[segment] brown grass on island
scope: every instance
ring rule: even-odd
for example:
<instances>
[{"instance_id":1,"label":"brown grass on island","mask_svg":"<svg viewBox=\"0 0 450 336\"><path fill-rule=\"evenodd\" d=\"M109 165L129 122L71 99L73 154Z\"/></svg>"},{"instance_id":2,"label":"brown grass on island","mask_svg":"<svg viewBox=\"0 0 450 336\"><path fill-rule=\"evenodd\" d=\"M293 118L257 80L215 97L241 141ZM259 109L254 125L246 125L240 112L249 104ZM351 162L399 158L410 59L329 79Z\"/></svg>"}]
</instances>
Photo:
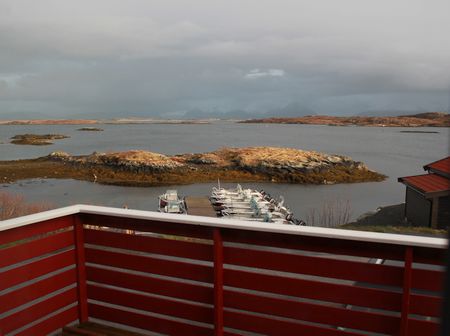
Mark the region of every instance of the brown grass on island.
<instances>
[{"instance_id":1,"label":"brown grass on island","mask_svg":"<svg viewBox=\"0 0 450 336\"><path fill-rule=\"evenodd\" d=\"M223 148L209 153L192 153L169 156L158 153L137 150L124 152L98 153L76 157L64 152L54 152L47 156L35 159L12 161L0 161L0 176L4 176L4 183L29 178L71 178L108 184L138 186L148 186L197 183L215 181L219 179L229 182L251 182L262 181L279 183L326 184L379 181L383 180L385 176L369 169L361 162L354 161L349 157L288 148L264 147L250 147L246 148Z\"/></svg>"},{"instance_id":2,"label":"brown grass on island","mask_svg":"<svg viewBox=\"0 0 450 336\"><path fill-rule=\"evenodd\" d=\"M241 121L239 123L268 123L291 124L329 125L330 126L361 126L384 127L450 127L450 114L442 112L429 112L412 115L397 116L375 117L354 116L352 117L342 117L318 115L314 115L301 117L277 118L278 117L258 119L252 119Z\"/></svg>"},{"instance_id":3,"label":"brown grass on island","mask_svg":"<svg viewBox=\"0 0 450 336\"><path fill-rule=\"evenodd\" d=\"M42 135L34 134L23 134L19 135L16 135L11 138L11 142L12 144L23 145L35 145L39 146L44 145L49 145L53 144L50 140L57 140L62 139L69 138L69 136L58 134L46 134Z\"/></svg>"},{"instance_id":4,"label":"brown grass on island","mask_svg":"<svg viewBox=\"0 0 450 336\"><path fill-rule=\"evenodd\" d=\"M96 132L104 131L104 129L95 127L83 127L76 130L81 131L94 131L92 132L98 131Z\"/></svg>"}]
</instances>

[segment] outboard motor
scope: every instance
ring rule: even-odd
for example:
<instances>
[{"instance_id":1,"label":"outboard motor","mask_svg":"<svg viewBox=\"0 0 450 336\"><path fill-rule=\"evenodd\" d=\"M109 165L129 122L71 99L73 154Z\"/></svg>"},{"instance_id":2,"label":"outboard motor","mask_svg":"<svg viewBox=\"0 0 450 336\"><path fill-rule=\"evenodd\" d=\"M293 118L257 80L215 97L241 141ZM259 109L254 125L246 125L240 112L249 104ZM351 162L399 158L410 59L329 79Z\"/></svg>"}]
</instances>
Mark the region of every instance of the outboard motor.
<instances>
[{"instance_id":1,"label":"outboard motor","mask_svg":"<svg viewBox=\"0 0 450 336\"><path fill-rule=\"evenodd\" d=\"M306 226L306 222L305 222L302 220L295 219L294 222L295 225Z\"/></svg>"}]
</instances>

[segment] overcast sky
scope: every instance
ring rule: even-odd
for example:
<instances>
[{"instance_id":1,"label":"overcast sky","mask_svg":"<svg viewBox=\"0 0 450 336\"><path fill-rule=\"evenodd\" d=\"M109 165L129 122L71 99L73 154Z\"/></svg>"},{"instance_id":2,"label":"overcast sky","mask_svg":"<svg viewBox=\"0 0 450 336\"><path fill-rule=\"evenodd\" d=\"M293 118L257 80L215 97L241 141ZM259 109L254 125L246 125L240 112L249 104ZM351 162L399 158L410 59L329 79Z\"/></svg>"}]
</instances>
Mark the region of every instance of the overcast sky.
<instances>
[{"instance_id":1,"label":"overcast sky","mask_svg":"<svg viewBox=\"0 0 450 336\"><path fill-rule=\"evenodd\" d=\"M178 117L193 111L215 114L236 110L279 113L288 105L292 108L324 114L350 114L376 110L444 110L448 108L450 73L450 0L381 0L247 1L181 0L175 1L119 0L0 0L0 117L81 117L148 116Z\"/></svg>"}]
</instances>

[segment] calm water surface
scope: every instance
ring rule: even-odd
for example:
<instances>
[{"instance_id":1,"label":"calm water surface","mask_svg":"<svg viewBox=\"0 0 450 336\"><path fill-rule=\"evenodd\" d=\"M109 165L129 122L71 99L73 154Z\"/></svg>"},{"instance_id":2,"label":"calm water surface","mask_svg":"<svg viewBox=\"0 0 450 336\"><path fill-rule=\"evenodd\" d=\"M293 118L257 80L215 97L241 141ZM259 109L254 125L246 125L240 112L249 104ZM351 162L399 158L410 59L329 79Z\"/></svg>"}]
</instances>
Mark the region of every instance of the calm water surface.
<instances>
[{"instance_id":1,"label":"calm water surface","mask_svg":"<svg viewBox=\"0 0 450 336\"><path fill-rule=\"evenodd\" d=\"M0 126L0 160L9 160L42 156L54 151L64 151L74 154L88 154L94 151L101 152L141 149L169 154L210 151L225 146L271 146L290 147L336 154L348 155L354 159L366 163L370 168L389 176L387 180L383 182L313 186L263 183L246 185L259 189L264 188L273 195L284 195L289 205L300 219L312 208L318 208L325 202L350 202L354 218L364 212L372 210L381 205L386 205L403 202L404 196L404 186L397 182L397 177L423 173L422 165L449 155L449 136L447 128L421 128L417 130L439 131L439 134L421 133L401 133L400 130L412 130L407 128L343 127L298 125L239 124L221 121L208 125L101 125L105 132L81 132L76 130L81 126L66 125ZM156 210L156 197L165 191L166 187L143 188L108 186L81 181L52 179L21 181L10 185L0 184L0 189L21 193L30 201L45 200L59 206L81 203L135 208L147 210ZM70 139L56 140L53 146L21 146L9 144L9 138L15 134L34 133L38 134L55 133L69 135ZM174 186L182 195L207 195L214 183Z\"/></svg>"}]
</instances>

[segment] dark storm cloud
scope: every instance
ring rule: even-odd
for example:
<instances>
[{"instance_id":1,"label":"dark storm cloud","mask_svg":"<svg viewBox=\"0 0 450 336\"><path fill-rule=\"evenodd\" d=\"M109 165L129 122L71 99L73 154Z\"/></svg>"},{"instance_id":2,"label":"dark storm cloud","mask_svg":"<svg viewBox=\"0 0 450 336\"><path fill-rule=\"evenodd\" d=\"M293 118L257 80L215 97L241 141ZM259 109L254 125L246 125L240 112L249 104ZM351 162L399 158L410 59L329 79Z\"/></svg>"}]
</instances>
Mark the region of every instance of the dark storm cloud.
<instances>
[{"instance_id":1,"label":"dark storm cloud","mask_svg":"<svg viewBox=\"0 0 450 336\"><path fill-rule=\"evenodd\" d=\"M335 1L128 1L4 1L0 0L0 115L51 115L60 117L90 114L97 117L142 115L153 116L182 116L186 111L197 110L219 113L231 110L245 110L251 112L276 111L285 106L301 106L319 113L355 113L373 109L398 110L443 110L446 106L450 73L450 42L446 32L450 30L446 15L450 8L449 1L384 1L370 2L353 0Z\"/></svg>"}]
</instances>

